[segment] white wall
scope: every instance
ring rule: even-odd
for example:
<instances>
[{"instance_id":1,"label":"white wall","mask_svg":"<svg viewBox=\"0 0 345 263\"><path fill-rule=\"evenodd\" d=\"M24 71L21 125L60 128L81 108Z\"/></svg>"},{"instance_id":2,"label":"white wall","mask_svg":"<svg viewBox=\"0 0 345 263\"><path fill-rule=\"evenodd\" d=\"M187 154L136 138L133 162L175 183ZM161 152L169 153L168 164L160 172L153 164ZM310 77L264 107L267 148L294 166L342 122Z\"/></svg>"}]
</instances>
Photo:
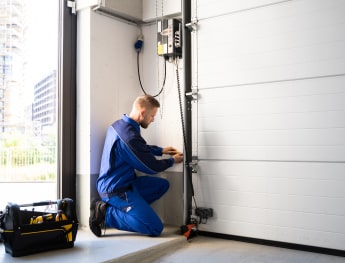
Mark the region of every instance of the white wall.
<instances>
[{"instance_id":1,"label":"white wall","mask_svg":"<svg viewBox=\"0 0 345 263\"><path fill-rule=\"evenodd\" d=\"M85 10L78 13L77 23L77 114L76 159L76 188L77 195L76 199L77 213L81 228L87 225L88 220L90 193L90 153L90 91L90 63L89 59L90 55L90 10Z\"/></svg>"},{"instance_id":2,"label":"white wall","mask_svg":"<svg viewBox=\"0 0 345 263\"><path fill-rule=\"evenodd\" d=\"M174 63L167 62L166 69L166 76L165 85L162 93L157 98L160 102L161 106L154 121L147 130L142 130L142 134L148 143L163 146L173 146L183 152L183 142L181 121L180 116L179 97L177 85L177 81L176 68L178 68L180 79L180 87L182 92L184 88L183 83L182 60L180 60L177 67ZM143 51L140 55L141 80L144 88L148 94L155 95L160 91L164 78L164 58L157 56L157 34L156 32L157 28L156 23L152 25L144 25L142 28L144 39ZM170 184L170 189L164 197L153 206L166 224L179 226L184 224L183 217L183 165L179 164L172 167L159 175L169 180Z\"/></svg>"},{"instance_id":3,"label":"white wall","mask_svg":"<svg viewBox=\"0 0 345 263\"><path fill-rule=\"evenodd\" d=\"M345 122L345 16L345 2L337 0L265 1L217 1L217 5L208 1L201 0L191 9L196 11L199 21L199 30L194 34L193 41L196 48L197 70L196 79L199 89L197 136L197 154L199 158L198 175L195 176L196 198L200 206L213 207L215 215L200 229L212 232L308 245L345 250L345 229L343 223L345 219Z\"/></svg>"},{"instance_id":4,"label":"white wall","mask_svg":"<svg viewBox=\"0 0 345 263\"><path fill-rule=\"evenodd\" d=\"M88 226L90 196L96 195L95 182L98 176L102 149L106 130L114 121L122 117L123 113L129 113L134 99L139 95L143 94L139 84L137 72L137 54L134 48L134 44L140 32L137 26L97 13L86 7L78 12L78 54L77 87L78 91L77 120L77 185L78 213L81 226ZM162 105L153 124L146 130L141 131L148 143L164 146L172 145L182 150L182 132L179 111L175 72L176 68L174 64L168 63L166 84L161 96L157 97ZM148 93L154 95L159 91L163 78L163 60L156 55L156 25L148 25L141 28L144 36L144 45L140 57L140 63L141 79L144 87ZM158 212L165 218L165 222L171 223L182 224L182 181L182 165L178 165L159 175L169 179L171 187L165 199L173 199L177 201L169 206L164 205L165 201L163 200L155 205ZM183 76L181 71L181 81Z\"/></svg>"},{"instance_id":5,"label":"white wall","mask_svg":"<svg viewBox=\"0 0 345 263\"><path fill-rule=\"evenodd\" d=\"M91 150L91 173L96 175L99 171L100 157L104 144L99 142L104 140L106 130L114 121L122 117L123 113L129 113L133 101L140 93L136 76L136 54L133 46L138 34L138 30L136 26L123 23L108 17L91 12L91 46L90 59L91 77L90 81L91 85L91 106L90 110Z\"/></svg>"},{"instance_id":6,"label":"white wall","mask_svg":"<svg viewBox=\"0 0 345 263\"><path fill-rule=\"evenodd\" d=\"M143 7L142 20L146 22L151 21L155 21L156 18L166 17L167 16L172 17L176 17L181 16L182 5L181 0L142 0L143 4Z\"/></svg>"},{"instance_id":7,"label":"white wall","mask_svg":"<svg viewBox=\"0 0 345 263\"><path fill-rule=\"evenodd\" d=\"M140 94L137 84L135 67L136 63L136 57L133 48L133 44L136 39L138 30L135 26L126 24L102 15L96 13L87 8L78 12L78 85L77 130L78 137L77 150L77 169L78 199L81 206L80 213L80 220L82 225L87 225L89 213L89 204L90 196L95 190L95 181L99 171L100 159L105 133L108 126L115 120L121 117L123 113L127 113L131 106L133 99Z\"/></svg>"},{"instance_id":8,"label":"white wall","mask_svg":"<svg viewBox=\"0 0 345 263\"><path fill-rule=\"evenodd\" d=\"M179 97L177 85L176 66L174 62L167 62L166 67L166 76L165 85L162 93L157 98L160 102L161 106L156 116L155 120L148 129L142 131L145 136L150 143L165 146L173 146L183 151L182 129L180 116ZM157 95L162 86L164 78L164 58L157 56L157 35L156 31L158 27L154 24L150 25L142 26L142 30L144 38L144 43L142 53L140 56L140 62L141 78L143 86L148 94ZM182 92L184 88L183 79L182 59L180 59L177 67L180 75L180 85ZM172 169L174 170L181 171L180 164Z\"/></svg>"}]
</instances>

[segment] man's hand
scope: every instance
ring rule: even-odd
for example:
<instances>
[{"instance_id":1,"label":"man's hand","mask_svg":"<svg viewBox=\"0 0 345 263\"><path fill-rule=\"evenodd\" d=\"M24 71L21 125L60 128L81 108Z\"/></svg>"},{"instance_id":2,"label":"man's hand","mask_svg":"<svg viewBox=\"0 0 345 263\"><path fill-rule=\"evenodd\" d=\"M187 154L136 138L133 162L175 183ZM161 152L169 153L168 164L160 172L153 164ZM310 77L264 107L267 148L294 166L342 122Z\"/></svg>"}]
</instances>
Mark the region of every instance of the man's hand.
<instances>
[{"instance_id":1,"label":"man's hand","mask_svg":"<svg viewBox=\"0 0 345 263\"><path fill-rule=\"evenodd\" d=\"M164 149L163 147L162 153L165 154L174 155L178 153L177 149L176 149L172 147L165 147Z\"/></svg>"},{"instance_id":2,"label":"man's hand","mask_svg":"<svg viewBox=\"0 0 345 263\"><path fill-rule=\"evenodd\" d=\"M177 154L173 155L175 165L177 163L181 163L183 160L183 154L181 153L175 153Z\"/></svg>"}]
</instances>

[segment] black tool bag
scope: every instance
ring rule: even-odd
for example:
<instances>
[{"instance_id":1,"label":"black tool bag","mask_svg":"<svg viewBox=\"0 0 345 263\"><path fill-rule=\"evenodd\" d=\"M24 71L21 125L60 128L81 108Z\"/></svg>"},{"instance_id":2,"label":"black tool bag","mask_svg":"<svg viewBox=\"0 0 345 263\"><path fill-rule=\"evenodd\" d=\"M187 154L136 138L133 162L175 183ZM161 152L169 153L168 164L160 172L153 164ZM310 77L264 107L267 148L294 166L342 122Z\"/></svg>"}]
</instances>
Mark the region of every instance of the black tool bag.
<instances>
[{"instance_id":1,"label":"black tool bag","mask_svg":"<svg viewBox=\"0 0 345 263\"><path fill-rule=\"evenodd\" d=\"M75 205L72 199L66 198L52 202L50 201L20 205L9 203L0 218L0 230L6 252L11 254L14 257L22 256L30 254L54 249L69 248L73 247L76 238L78 227L78 222L76 214Z\"/></svg>"}]
</instances>

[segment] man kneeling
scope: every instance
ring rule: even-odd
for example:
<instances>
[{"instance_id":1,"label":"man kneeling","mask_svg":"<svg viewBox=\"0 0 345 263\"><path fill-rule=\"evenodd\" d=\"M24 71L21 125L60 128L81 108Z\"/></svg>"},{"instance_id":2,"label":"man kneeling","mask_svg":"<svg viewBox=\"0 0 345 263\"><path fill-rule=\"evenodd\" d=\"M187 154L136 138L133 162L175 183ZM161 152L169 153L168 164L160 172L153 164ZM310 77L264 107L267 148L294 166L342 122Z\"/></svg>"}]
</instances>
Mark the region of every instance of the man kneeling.
<instances>
[{"instance_id":1,"label":"man kneeling","mask_svg":"<svg viewBox=\"0 0 345 263\"><path fill-rule=\"evenodd\" d=\"M165 179L152 176L137 176L135 170L151 175L154 175L165 170L174 165L183 161L183 154L179 152L173 147L163 147L148 145L141 136L140 131L140 127L146 129L153 120L160 105L155 98L149 95L139 96L134 102L130 115L123 115L122 119L116 121L108 128L103 149L99 179L97 179L97 190L102 200L92 200L89 222L90 229L98 237L102 235L101 227L111 227L127 231L136 232L152 236L159 236L162 232L164 227L159 217L151 207L150 204L162 197L167 191L169 187L169 182ZM157 159L156 156L161 156L164 154L171 155L164 159Z\"/></svg>"}]
</instances>

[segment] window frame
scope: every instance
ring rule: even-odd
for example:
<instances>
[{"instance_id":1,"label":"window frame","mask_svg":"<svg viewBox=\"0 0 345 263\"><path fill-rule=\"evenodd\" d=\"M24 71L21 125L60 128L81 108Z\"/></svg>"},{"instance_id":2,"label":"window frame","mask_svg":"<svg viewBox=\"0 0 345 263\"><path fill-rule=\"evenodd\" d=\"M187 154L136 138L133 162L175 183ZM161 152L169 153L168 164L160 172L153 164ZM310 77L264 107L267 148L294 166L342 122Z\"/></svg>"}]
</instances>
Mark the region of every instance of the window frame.
<instances>
[{"instance_id":1,"label":"window frame","mask_svg":"<svg viewBox=\"0 0 345 263\"><path fill-rule=\"evenodd\" d=\"M60 0L60 12L59 39L59 92L59 107L58 144L58 173L57 188L58 198L65 198L67 197L76 200L76 93L76 71L77 23L77 16L72 13L72 9L68 5L68 0Z\"/></svg>"}]
</instances>

